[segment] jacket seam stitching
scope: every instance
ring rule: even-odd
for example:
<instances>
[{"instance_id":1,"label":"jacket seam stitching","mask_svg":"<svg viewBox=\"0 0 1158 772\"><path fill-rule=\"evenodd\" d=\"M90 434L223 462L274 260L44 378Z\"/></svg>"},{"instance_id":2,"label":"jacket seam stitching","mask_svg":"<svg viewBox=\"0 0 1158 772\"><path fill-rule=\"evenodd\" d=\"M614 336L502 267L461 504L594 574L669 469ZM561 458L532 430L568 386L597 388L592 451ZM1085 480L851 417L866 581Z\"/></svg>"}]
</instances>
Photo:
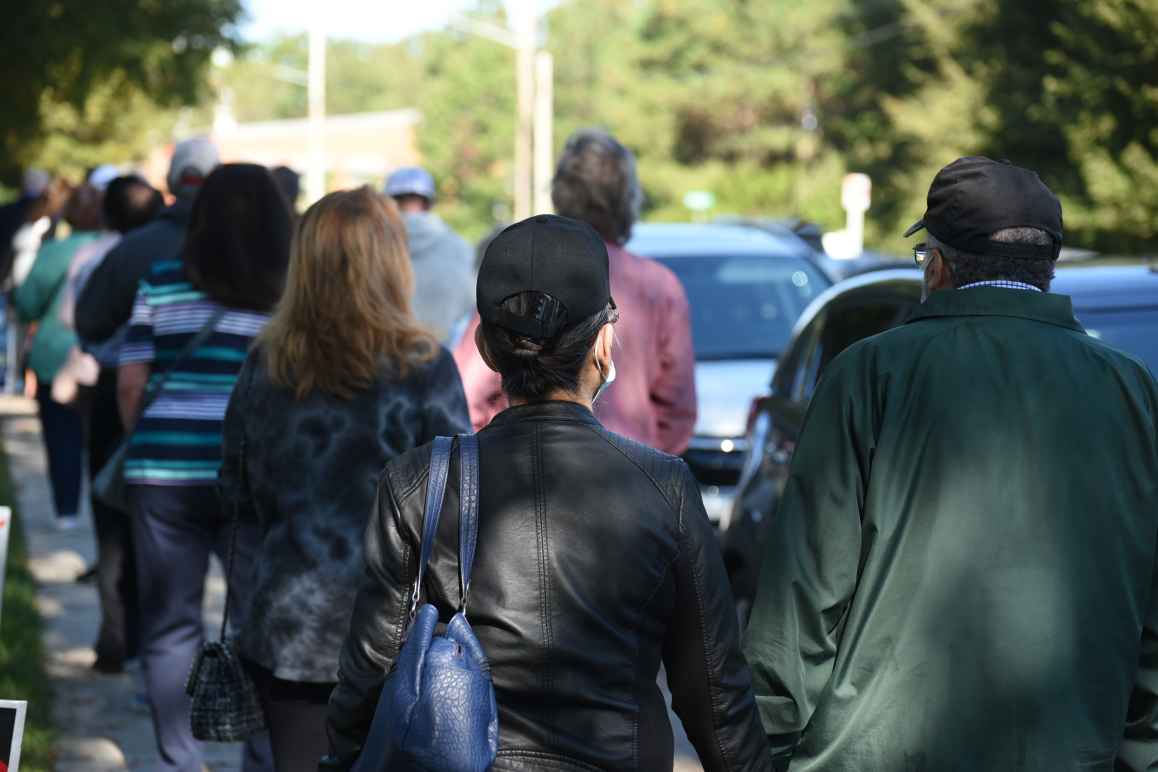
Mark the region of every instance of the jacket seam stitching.
<instances>
[{"instance_id":1,"label":"jacket seam stitching","mask_svg":"<svg viewBox=\"0 0 1158 772\"><path fill-rule=\"evenodd\" d=\"M600 768L561 753L554 753L533 749L511 748L503 748L498 751L498 757L515 758L524 757L558 761L598 772Z\"/></svg>"},{"instance_id":2,"label":"jacket seam stitching","mask_svg":"<svg viewBox=\"0 0 1158 772\"><path fill-rule=\"evenodd\" d=\"M401 648L406 631L407 614L410 592L403 592L397 613L394 637L394 651L392 659L396 661ZM401 532L402 522L402 511L387 479L384 486L391 503L391 517L397 517L399 521L394 524ZM413 551L408 540L403 539L403 564L405 576L410 577ZM413 584L415 576L408 581L408 587Z\"/></svg>"},{"instance_id":3,"label":"jacket seam stitching","mask_svg":"<svg viewBox=\"0 0 1158 772\"><path fill-rule=\"evenodd\" d=\"M539 426L535 425L533 436L533 455L536 513L536 527L540 597L541 595L540 618L543 635L544 655L542 677L543 688L550 693L553 683L551 668L552 631L550 621L550 579L547 564L549 557L549 550L547 542L547 526L545 512L545 494L542 476L543 472L542 445Z\"/></svg>"},{"instance_id":4,"label":"jacket seam stitching","mask_svg":"<svg viewBox=\"0 0 1158 772\"><path fill-rule=\"evenodd\" d=\"M729 770L733 768L720 736L718 691L713 681L712 669L708 660L710 651L707 628L704 622L704 614L705 606L702 588L702 577L694 562L689 565L697 599L698 621L704 653L705 675L708 685L708 690L712 708L711 713L711 720L714 740L725 768ZM686 535L681 531L681 543ZM681 522L682 520L682 506L681 508Z\"/></svg>"},{"instance_id":5,"label":"jacket seam stitching","mask_svg":"<svg viewBox=\"0 0 1158 772\"><path fill-rule=\"evenodd\" d=\"M667 492L665 492L663 488L652 473L615 443L608 439L605 435L605 430L599 428L584 424L585 427L589 429L626 459L640 470L649 480L657 490L673 512L679 515L677 508ZM662 460L668 460L666 457Z\"/></svg>"},{"instance_id":6,"label":"jacket seam stitching","mask_svg":"<svg viewBox=\"0 0 1158 772\"><path fill-rule=\"evenodd\" d=\"M642 605L644 612L650 607L655 598L664 586L673 566L678 562L682 549L677 538L677 547L675 556L666 562L662 573L656 585L649 594ZM633 722L633 767L639 770L639 693L636 691L637 709ZM641 636L637 627L635 636L636 644L632 659L638 666ZM648 679L649 684L655 679ZM661 661L662 659L662 642L661 644Z\"/></svg>"}]
</instances>

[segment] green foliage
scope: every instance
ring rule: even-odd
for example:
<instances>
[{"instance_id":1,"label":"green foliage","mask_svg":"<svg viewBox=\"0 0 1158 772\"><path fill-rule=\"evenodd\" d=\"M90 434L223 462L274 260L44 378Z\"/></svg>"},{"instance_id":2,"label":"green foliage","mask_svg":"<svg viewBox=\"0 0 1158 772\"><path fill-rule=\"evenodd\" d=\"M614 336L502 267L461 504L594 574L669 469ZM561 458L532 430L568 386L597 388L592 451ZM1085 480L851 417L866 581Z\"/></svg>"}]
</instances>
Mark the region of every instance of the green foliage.
<instances>
[{"instance_id":1,"label":"green foliage","mask_svg":"<svg viewBox=\"0 0 1158 772\"><path fill-rule=\"evenodd\" d=\"M688 219L682 196L695 188L715 193L717 213L805 218L834 229L844 222L839 203L841 177L861 170L873 178L873 200L865 229L870 243L898 252L905 248L899 233L922 213L927 186L938 169L961 154L985 154L1034 168L1064 200L1068 244L1111 250L1154 250L1158 197L1158 0L696 0L561 0L547 13L543 39L555 58L555 149L578 127L602 125L638 154L649 218ZM490 40L451 28L385 46L331 39L327 56L327 110L332 114L415 107L423 114L418 146L440 183L442 215L472 237L509 217L513 174L515 70L513 51ZM81 59L107 63L98 79L82 77L71 42L54 47L50 61L60 60L37 86L37 125L52 128L35 143L40 157L65 168L138 152L171 130L181 116L164 106L183 103L193 88L165 87L166 81L195 87L200 68L170 63L175 33L157 19L200 13L200 34L180 37L203 65L213 20L230 19L238 0L185 0L165 4L116 0L115 8L149 7L144 19L129 26L141 42L129 45L100 12L93 27L116 53L86 52ZM298 34L255 45L215 77L242 122L305 116L307 39ZM500 0L479 0L473 16L496 25L506 24ZM24 14L38 23L70 3L62 0ZM198 118L205 124L212 109L205 100ZM16 146L8 128L5 149Z\"/></svg>"},{"instance_id":2,"label":"green foliage","mask_svg":"<svg viewBox=\"0 0 1158 772\"><path fill-rule=\"evenodd\" d=\"M0 698L27 700L28 705L20 768L29 772L45 772L53 767L52 749L56 733L52 720L53 692L45 670L41 631L42 623L35 604L36 586L26 566L27 557L20 516L16 511L12 526L4 587L2 618L0 622ZM0 503L15 508L15 501L6 458L0 453Z\"/></svg>"},{"instance_id":3,"label":"green foliage","mask_svg":"<svg viewBox=\"0 0 1158 772\"><path fill-rule=\"evenodd\" d=\"M126 156L171 116L149 115L145 107L172 108L196 102L202 91L204 70L213 49L234 44L230 28L241 16L242 0L103 0L99 3L76 0L7 3L4 23L0 28L0 69L5 75L5 107L0 122L0 178L13 181L22 165L66 159L66 165L89 151L62 149L61 142L105 144L104 151ZM129 103L131 118L144 118L143 125L128 124L121 108ZM50 140L59 138L56 150L45 150ZM132 134L128 148L120 142Z\"/></svg>"}]
</instances>

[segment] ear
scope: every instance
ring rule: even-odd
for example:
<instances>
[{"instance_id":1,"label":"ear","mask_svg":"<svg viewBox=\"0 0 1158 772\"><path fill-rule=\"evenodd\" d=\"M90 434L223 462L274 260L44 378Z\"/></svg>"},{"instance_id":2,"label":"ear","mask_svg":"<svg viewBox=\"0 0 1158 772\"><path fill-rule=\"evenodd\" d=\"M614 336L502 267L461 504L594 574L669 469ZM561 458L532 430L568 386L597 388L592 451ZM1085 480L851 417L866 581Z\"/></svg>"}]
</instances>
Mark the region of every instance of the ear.
<instances>
[{"instance_id":1,"label":"ear","mask_svg":"<svg viewBox=\"0 0 1158 772\"><path fill-rule=\"evenodd\" d=\"M489 369L495 372L499 372L491 357L483 335L480 322L480 325L475 329L474 338L477 349L482 359Z\"/></svg>"},{"instance_id":2,"label":"ear","mask_svg":"<svg viewBox=\"0 0 1158 772\"><path fill-rule=\"evenodd\" d=\"M938 249L929 267L929 277L928 286L932 291L954 288L954 281L951 271L947 262Z\"/></svg>"},{"instance_id":3,"label":"ear","mask_svg":"<svg viewBox=\"0 0 1158 772\"><path fill-rule=\"evenodd\" d=\"M602 363L601 369L605 372L613 357L613 350L615 337L613 325L609 323L603 326L596 340L594 352L597 363Z\"/></svg>"}]
</instances>

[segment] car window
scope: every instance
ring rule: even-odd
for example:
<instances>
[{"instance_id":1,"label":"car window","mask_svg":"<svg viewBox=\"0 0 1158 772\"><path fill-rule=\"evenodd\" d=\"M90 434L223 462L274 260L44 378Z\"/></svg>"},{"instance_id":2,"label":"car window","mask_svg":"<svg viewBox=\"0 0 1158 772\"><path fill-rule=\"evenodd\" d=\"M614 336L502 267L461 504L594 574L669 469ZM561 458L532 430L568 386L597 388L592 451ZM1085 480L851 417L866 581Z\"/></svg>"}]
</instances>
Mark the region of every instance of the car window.
<instances>
[{"instance_id":1,"label":"car window","mask_svg":"<svg viewBox=\"0 0 1158 772\"><path fill-rule=\"evenodd\" d=\"M823 325L825 314L822 309L791 342L789 347L777 362L772 385L773 393L794 399L802 375Z\"/></svg>"},{"instance_id":2,"label":"car window","mask_svg":"<svg viewBox=\"0 0 1158 772\"><path fill-rule=\"evenodd\" d=\"M1158 308L1129 308L1131 309L1079 311L1078 318L1089 334L1102 340L1110 345L1141 358L1148 366L1152 372L1158 372Z\"/></svg>"},{"instance_id":3,"label":"car window","mask_svg":"<svg viewBox=\"0 0 1158 772\"><path fill-rule=\"evenodd\" d=\"M841 309L830 315L830 320L824 331L823 342L823 358L819 364L818 375L822 373L825 366L840 353L857 341L884 331L894 326L907 314L908 305L902 306L894 301L874 301L859 304Z\"/></svg>"},{"instance_id":4,"label":"car window","mask_svg":"<svg viewBox=\"0 0 1158 772\"><path fill-rule=\"evenodd\" d=\"M799 257L770 255L766 256L693 256L659 259L676 273L685 288L691 309L693 342L698 360L769 358L780 356L787 344L794 324L805 307L830 284L828 280L808 261Z\"/></svg>"},{"instance_id":5,"label":"car window","mask_svg":"<svg viewBox=\"0 0 1158 772\"><path fill-rule=\"evenodd\" d=\"M811 397L827 365L840 353L855 342L893 327L908 315L911 305L893 300L881 300L834 306L826 315L827 319L816 340L810 347L807 359L797 375L793 392L796 398L806 400Z\"/></svg>"}]
</instances>

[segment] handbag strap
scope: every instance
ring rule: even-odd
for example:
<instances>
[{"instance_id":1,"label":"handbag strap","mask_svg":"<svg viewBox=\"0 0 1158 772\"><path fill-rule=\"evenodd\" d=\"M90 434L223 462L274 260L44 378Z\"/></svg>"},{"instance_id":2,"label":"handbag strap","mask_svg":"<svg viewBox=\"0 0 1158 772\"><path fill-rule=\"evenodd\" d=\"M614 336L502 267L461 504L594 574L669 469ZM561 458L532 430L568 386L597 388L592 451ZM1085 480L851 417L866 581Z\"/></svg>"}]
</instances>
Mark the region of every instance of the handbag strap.
<instances>
[{"instance_id":1,"label":"handbag strap","mask_svg":"<svg viewBox=\"0 0 1158 772\"><path fill-rule=\"evenodd\" d=\"M449 471L449 465L453 442L453 438L438 436L433 443L426 494L423 525L423 530L417 574L413 588L410 612L410 622L414 619L427 566L435 542Z\"/></svg>"},{"instance_id":2,"label":"handbag strap","mask_svg":"<svg viewBox=\"0 0 1158 772\"><path fill-rule=\"evenodd\" d=\"M158 379L149 385L142 399L138 414L138 420L159 396L166 382L180 364L190 357L209 337L213 333L216 326L226 313L226 308L220 306L210 316L206 322L181 350L171 364L159 375Z\"/></svg>"},{"instance_id":3,"label":"handbag strap","mask_svg":"<svg viewBox=\"0 0 1158 772\"><path fill-rule=\"evenodd\" d=\"M226 638L230 607L230 600L233 593L231 581L232 577L232 570L235 558L237 534L241 504L239 499L235 497L230 518L230 533L225 572L226 594L220 631L219 640L224 642ZM240 484L244 490L247 486L245 457L246 451L246 442L243 435L239 451L239 466Z\"/></svg>"},{"instance_id":4,"label":"handbag strap","mask_svg":"<svg viewBox=\"0 0 1158 772\"><path fill-rule=\"evenodd\" d=\"M241 496L235 496L230 518L230 529L229 544L225 569L226 595L219 638L223 643L226 639L227 628L230 608L232 570L235 558L237 534L240 520ZM248 481L246 457L247 453L246 447L247 443L244 432L242 432L238 454L238 464L239 486L241 490L248 490ZM251 369L250 375L246 382L235 384L235 388L242 388L247 393L253 377ZM211 329L217 323L212 320L205 329ZM223 309L215 315L219 320L224 313Z\"/></svg>"},{"instance_id":5,"label":"handbag strap","mask_svg":"<svg viewBox=\"0 0 1158 772\"><path fill-rule=\"evenodd\" d=\"M458 436L460 487L459 569L462 597L460 610L465 615L477 542L479 499L479 457L477 435L463 434ZM436 538L439 520L449 473L449 464L454 442L451 437L436 437L433 444L425 503L423 534L418 569L411 600L410 620L413 621L417 609L423 581Z\"/></svg>"}]
</instances>

